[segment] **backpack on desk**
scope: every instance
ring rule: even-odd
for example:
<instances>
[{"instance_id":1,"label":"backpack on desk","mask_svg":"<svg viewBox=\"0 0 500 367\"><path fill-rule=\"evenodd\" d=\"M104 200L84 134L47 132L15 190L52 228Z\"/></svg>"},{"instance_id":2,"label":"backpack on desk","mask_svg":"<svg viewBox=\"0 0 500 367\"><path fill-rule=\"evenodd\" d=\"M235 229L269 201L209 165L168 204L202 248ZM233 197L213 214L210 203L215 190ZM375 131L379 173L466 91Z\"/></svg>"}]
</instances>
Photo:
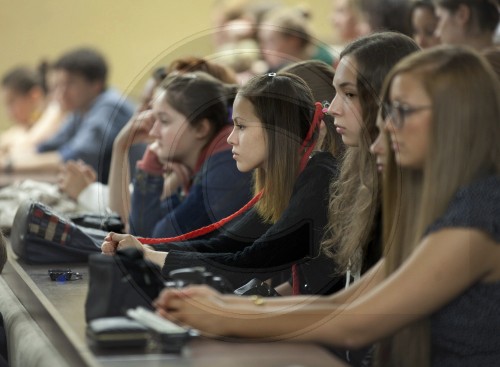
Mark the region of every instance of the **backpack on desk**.
<instances>
[{"instance_id":1,"label":"backpack on desk","mask_svg":"<svg viewBox=\"0 0 500 367\"><path fill-rule=\"evenodd\" d=\"M89 254L101 252L100 246L107 232L95 229L79 227L70 221L63 218L41 203L29 200L21 203L16 213L10 235L10 240L14 253L28 264L47 264L87 262Z\"/></svg>"}]
</instances>

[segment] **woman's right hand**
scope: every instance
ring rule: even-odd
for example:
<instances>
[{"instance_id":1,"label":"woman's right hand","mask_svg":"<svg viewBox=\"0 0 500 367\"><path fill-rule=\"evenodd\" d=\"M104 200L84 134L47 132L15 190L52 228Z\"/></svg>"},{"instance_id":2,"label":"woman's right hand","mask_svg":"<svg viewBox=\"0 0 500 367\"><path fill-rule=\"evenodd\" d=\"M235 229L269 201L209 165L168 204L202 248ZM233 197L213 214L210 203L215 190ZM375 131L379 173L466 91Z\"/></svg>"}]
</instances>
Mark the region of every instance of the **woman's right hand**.
<instances>
[{"instance_id":1,"label":"woman's right hand","mask_svg":"<svg viewBox=\"0 0 500 367\"><path fill-rule=\"evenodd\" d=\"M128 148L133 145L144 142L151 142L152 140L149 133L155 122L155 118L152 110L150 109L135 114L120 131L115 140L115 146L117 145L123 148Z\"/></svg>"}]
</instances>

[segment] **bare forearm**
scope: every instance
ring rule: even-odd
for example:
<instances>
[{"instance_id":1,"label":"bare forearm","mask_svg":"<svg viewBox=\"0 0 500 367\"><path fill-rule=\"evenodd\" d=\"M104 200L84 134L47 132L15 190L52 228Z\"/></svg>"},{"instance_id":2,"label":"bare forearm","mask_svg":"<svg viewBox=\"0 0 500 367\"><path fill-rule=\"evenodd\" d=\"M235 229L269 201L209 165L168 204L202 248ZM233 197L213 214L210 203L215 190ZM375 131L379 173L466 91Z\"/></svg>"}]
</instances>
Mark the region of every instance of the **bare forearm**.
<instances>
[{"instance_id":1,"label":"bare forearm","mask_svg":"<svg viewBox=\"0 0 500 367\"><path fill-rule=\"evenodd\" d=\"M130 208L130 193L129 189L130 175L130 170L128 158L128 153L129 147L120 141L115 141L113 149L108 185L109 187L109 208L119 214L124 223L128 223L128 219Z\"/></svg>"},{"instance_id":2,"label":"bare forearm","mask_svg":"<svg viewBox=\"0 0 500 367\"><path fill-rule=\"evenodd\" d=\"M11 167L7 167L14 172L45 172L58 171L62 162L62 158L56 150L55 152L50 152L37 154L21 155L16 155L11 157L6 161L3 162L4 166L8 163Z\"/></svg>"},{"instance_id":3,"label":"bare forearm","mask_svg":"<svg viewBox=\"0 0 500 367\"><path fill-rule=\"evenodd\" d=\"M349 343L349 335L343 336L341 331L342 323L339 315L340 311L329 300L317 298L314 302L307 302L307 306L302 302L291 305L278 305L274 302L258 306L251 304L252 300L247 300L247 305L240 304L240 306L227 316L228 320L225 335L255 339L272 340L305 341L319 342L344 346Z\"/></svg>"}]
</instances>

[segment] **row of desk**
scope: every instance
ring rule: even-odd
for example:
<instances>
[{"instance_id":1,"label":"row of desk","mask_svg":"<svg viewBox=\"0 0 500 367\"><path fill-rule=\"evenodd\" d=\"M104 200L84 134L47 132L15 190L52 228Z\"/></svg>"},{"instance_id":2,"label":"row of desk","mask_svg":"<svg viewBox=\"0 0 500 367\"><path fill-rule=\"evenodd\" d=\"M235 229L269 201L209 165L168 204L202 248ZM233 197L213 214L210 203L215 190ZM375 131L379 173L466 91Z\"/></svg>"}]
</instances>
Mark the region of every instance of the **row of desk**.
<instances>
[{"instance_id":1,"label":"row of desk","mask_svg":"<svg viewBox=\"0 0 500 367\"><path fill-rule=\"evenodd\" d=\"M129 366L153 367L162 366L202 366L233 367L260 366L264 367L293 366L309 366L313 367L328 366L346 366L320 346L309 344L300 344L279 342L273 343L237 343L199 338L189 341L180 354L168 354L122 351L112 353L93 350L88 346L85 335L84 307L88 286L88 267L84 264L69 264L72 270L82 274L84 279L62 283L51 281L46 270L50 268L61 268L61 265L29 265L17 260L15 255L9 248L9 259L1 276L25 310L29 317L51 345L42 347L50 354L42 357L49 360L51 366L91 367L98 366L108 367ZM20 340L13 340L11 344L26 350L10 353L30 360L24 353L43 353L43 351L34 351L32 345L26 347ZM18 361L12 361L12 367L21 366L26 367L21 357ZM51 352L53 347L58 353Z\"/></svg>"},{"instance_id":2,"label":"row of desk","mask_svg":"<svg viewBox=\"0 0 500 367\"><path fill-rule=\"evenodd\" d=\"M267 367L299 367L346 366L341 361L319 346L311 344L301 344L280 342L262 343L229 342L199 338L188 341L181 354L168 354L137 352L122 350L113 353L94 350L89 347L85 336L86 326L84 312L84 307L88 286L88 268L86 264L30 265L23 263L8 246L8 261L0 277L0 311L6 317L11 367L57 367L61 366L82 367L115 367L139 366L144 367L177 366L252 367L256 366ZM83 279L64 283L51 281L48 275L48 268L69 268L83 275ZM55 182L56 175L17 175L0 175L0 188L26 178L37 179L44 182Z\"/></svg>"}]
</instances>

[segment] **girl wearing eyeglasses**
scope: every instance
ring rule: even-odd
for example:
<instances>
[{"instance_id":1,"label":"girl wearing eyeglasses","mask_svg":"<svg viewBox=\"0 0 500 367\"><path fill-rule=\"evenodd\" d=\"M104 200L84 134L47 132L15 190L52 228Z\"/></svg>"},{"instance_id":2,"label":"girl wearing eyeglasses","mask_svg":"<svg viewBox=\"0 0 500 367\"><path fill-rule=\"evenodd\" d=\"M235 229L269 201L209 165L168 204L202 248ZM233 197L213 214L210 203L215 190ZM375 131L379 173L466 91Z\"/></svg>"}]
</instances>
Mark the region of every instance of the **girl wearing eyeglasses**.
<instances>
[{"instance_id":1,"label":"girl wearing eyeglasses","mask_svg":"<svg viewBox=\"0 0 500 367\"><path fill-rule=\"evenodd\" d=\"M387 77L382 95L383 101L390 106L396 102L409 107L432 106L404 115L401 121L397 114L386 113L385 126L392 145L399 148L389 153L384 186L384 258L349 289L329 297L300 297L263 300L254 298L222 296L206 288L193 288L182 291L165 291L156 302L158 312L169 319L184 323L211 334L272 340L285 338L300 341L310 341L355 348L382 340L377 357L379 364L385 366L445 366L496 365L500 357L500 317L497 310L500 299L500 129L500 85L492 69L483 58L473 51L459 48L441 47L409 56L399 63Z\"/></svg>"}]
</instances>

